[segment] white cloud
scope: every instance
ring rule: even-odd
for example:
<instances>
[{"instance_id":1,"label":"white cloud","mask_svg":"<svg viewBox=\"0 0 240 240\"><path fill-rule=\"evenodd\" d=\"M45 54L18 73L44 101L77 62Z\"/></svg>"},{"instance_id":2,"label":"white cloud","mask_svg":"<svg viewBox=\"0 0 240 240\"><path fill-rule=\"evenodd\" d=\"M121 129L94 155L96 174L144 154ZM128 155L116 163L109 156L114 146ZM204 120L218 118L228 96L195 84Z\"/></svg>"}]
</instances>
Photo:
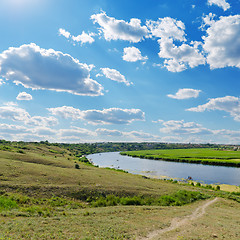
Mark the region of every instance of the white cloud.
<instances>
[{"instance_id":1,"label":"white cloud","mask_svg":"<svg viewBox=\"0 0 240 240\"><path fill-rule=\"evenodd\" d=\"M153 135L148 133L146 133L142 131L132 131L128 133L127 131L125 134L126 136L130 135L131 136L134 138L139 139L143 139L147 140L145 139L153 140L157 140L158 136Z\"/></svg>"},{"instance_id":2,"label":"white cloud","mask_svg":"<svg viewBox=\"0 0 240 240\"><path fill-rule=\"evenodd\" d=\"M48 138L49 137L56 136L58 131L57 130L46 127L41 127L43 126L36 128L32 129L33 134L36 134L38 136L44 136Z\"/></svg>"},{"instance_id":3,"label":"white cloud","mask_svg":"<svg viewBox=\"0 0 240 240\"><path fill-rule=\"evenodd\" d=\"M78 42L80 42L82 44L88 43L90 44L94 42L95 41L93 37L91 37L95 35L96 34L90 33L88 34L83 31L82 34L81 34L77 36L72 36L72 40Z\"/></svg>"},{"instance_id":4,"label":"white cloud","mask_svg":"<svg viewBox=\"0 0 240 240\"><path fill-rule=\"evenodd\" d=\"M0 118L5 119L6 119L14 121L18 121L27 122L30 117L29 113L25 110L21 108L15 106L7 105L9 106L4 106L0 107Z\"/></svg>"},{"instance_id":5,"label":"white cloud","mask_svg":"<svg viewBox=\"0 0 240 240\"><path fill-rule=\"evenodd\" d=\"M96 133L100 136L108 136L115 137L119 137L123 136L123 133L120 131L116 130L112 130L100 128L99 127L96 131Z\"/></svg>"},{"instance_id":6,"label":"white cloud","mask_svg":"<svg viewBox=\"0 0 240 240\"><path fill-rule=\"evenodd\" d=\"M204 36L203 39L204 41L203 48L207 54L207 61L211 69L227 67L236 67L240 68L240 15L233 15L235 16L220 17L220 20L216 21L210 21L210 26L206 31L208 36Z\"/></svg>"},{"instance_id":7,"label":"white cloud","mask_svg":"<svg viewBox=\"0 0 240 240\"><path fill-rule=\"evenodd\" d=\"M68 39L71 35L70 32L69 32L62 28L59 28L58 33L59 31L59 35L61 35Z\"/></svg>"},{"instance_id":8,"label":"white cloud","mask_svg":"<svg viewBox=\"0 0 240 240\"><path fill-rule=\"evenodd\" d=\"M160 18L156 21L148 20L147 23L147 27L150 29L152 36L159 38L171 38L175 40L184 41L186 41L184 29L185 31L185 26L183 22L181 21L177 21L177 20L170 17L166 17L164 18Z\"/></svg>"},{"instance_id":9,"label":"white cloud","mask_svg":"<svg viewBox=\"0 0 240 240\"><path fill-rule=\"evenodd\" d=\"M66 119L69 118L73 119L74 120L82 119L83 117L82 111L78 109L74 108L70 106L61 106L63 107L52 108L48 108L48 112L49 111L54 115L59 116Z\"/></svg>"},{"instance_id":10,"label":"white cloud","mask_svg":"<svg viewBox=\"0 0 240 240\"><path fill-rule=\"evenodd\" d=\"M20 92L16 98L18 100L26 100L27 101L32 100L32 96L29 94L25 92L21 92L21 94Z\"/></svg>"},{"instance_id":11,"label":"white cloud","mask_svg":"<svg viewBox=\"0 0 240 240\"><path fill-rule=\"evenodd\" d=\"M173 134L180 135L184 134L197 135L206 135L214 133L210 130L203 127L202 126L202 125L192 122L184 122L184 120L178 121L172 120L168 120L170 121L165 121L161 124L165 127L161 128L160 127L160 132L167 134Z\"/></svg>"},{"instance_id":12,"label":"white cloud","mask_svg":"<svg viewBox=\"0 0 240 240\"><path fill-rule=\"evenodd\" d=\"M29 118L26 123L29 125L34 126L53 126L58 124L58 120L54 117L50 116L52 117L50 117L35 116L30 118Z\"/></svg>"},{"instance_id":13,"label":"white cloud","mask_svg":"<svg viewBox=\"0 0 240 240\"><path fill-rule=\"evenodd\" d=\"M128 86L130 86L132 83L126 80L126 78L118 71L114 69L106 68L101 68L102 72L105 76L105 77L110 79L114 81L123 83Z\"/></svg>"},{"instance_id":14,"label":"white cloud","mask_svg":"<svg viewBox=\"0 0 240 240\"><path fill-rule=\"evenodd\" d=\"M211 26L215 21L214 18L216 18L216 15L212 13L210 13L206 15L203 15L202 20L202 25L200 27L201 30L205 30L206 25L207 26Z\"/></svg>"},{"instance_id":15,"label":"white cloud","mask_svg":"<svg viewBox=\"0 0 240 240\"><path fill-rule=\"evenodd\" d=\"M32 42L30 45L23 45L18 48L14 48L12 47L0 54L0 74L7 80L12 80L15 84L20 84L27 88L36 89L43 89L67 92L77 95L97 96L102 94L103 87L97 82L90 78L90 72L93 66L81 63L76 59L67 54L63 54L62 52L51 49L47 50L41 48Z\"/></svg>"},{"instance_id":16,"label":"white cloud","mask_svg":"<svg viewBox=\"0 0 240 240\"><path fill-rule=\"evenodd\" d=\"M178 46L174 44L172 39L169 38L167 39L168 38L164 39L158 40L160 47L159 57L164 58L165 58L164 65L168 70L168 71L175 72L180 72L188 68L188 67L193 68L199 65L204 64L205 64L205 58L199 50L198 48L199 44L198 42L193 42L191 46L187 44L183 43L182 45Z\"/></svg>"},{"instance_id":17,"label":"white cloud","mask_svg":"<svg viewBox=\"0 0 240 240\"><path fill-rule=\"evenodd\" d=\"M141 54L141 52L138 48L134 47L128 47L124 48L124 51L123 60L130 62L135 62L140 60L141 61L145 61L149 58L147 56L143 57Z\"/></svg>"},{"instance_id":18,"label":"white cloud","mask_svg":"<svg viewBox=\"0 0 240 240\"><path fill-rule=\"evenodd\" d=\"M92 15L91 18L92 19L94 23L98 23L100 26L100 31L104 34L104 38L109 41L112 40L123 40L133 42L140 42L148 33L147 27L145 26L141 26L141 22L140 20L136 18L132 18L129 23L123 20L118 20L112 17L107 16L105 12L100 12L102 13Z\"/></svg>"},{"instance_id":19,"label":"white cloud","mask_svg":"<svg viewBox=\"0 0 240 240\"><path fill-rule=\"evenodd\" d=\"M7 124L0 124L0 130L1 134L15 134L13 135L18 134L29 133L32 131L26 127L22 126Z\"/></svg>"},{"instance_id":20,"label":"white cloud","mask_svg":"<svg viewBox=\"0 0 240 240\"><path fill-rule=\"evenodd\" d=\"M139 109L128 109L112 108L101 110L90 110L82 111L72 107L65 106L61 107L53 108L48 108L49 111L54 115L60 116L66 118L70 118L74 120L83 120L87 121L92 124L128 124L134 121L143 121L145 118L145 114Z\"/></svg>"},{"instance_id":21,"label":"white cloud","mask_svg":"<svg viewBox=\"0 0 240 240\"><path fill-rule=\"evenodd\" d=\"M198 97L200 92L202 91L200 90L185 88L183 89L179 89L176 94L172 95L174 94L168 94L167 96L171 98L178 99L183 99L196 98Z\"/></svg>"},{"instance_id":22,"label":"white cloud","mask_svg":"<svg viewBox=\"0 0 240 240\"><path fill-rule=\"evenodd\" d=\"M210 5L216 5L221 8L225 11L229 9L230 8L230 4L225 0L208 0L208 5L212 6Z\"/></svg>"},{"instance_id":23,"label":"white cloud","mask_svg":"<svg viewBox=\"0 0 240 240\"><path fill-rule=\"evenodd\" d=\"M57 119L53 117L49 117L35 116L31 117L29 113L24 109L18 107L18 106L10 104L8 104L5 106L0 107L0 118L3 119L7 119L13 121L17 121L22 122L27 125L34 126L55 126L53 125L59 124L58 123Z\"/></svg>"},{"instance_id":24,"label":"white cloud","mask_svg":"<svg viewBox=\"0 0 240 240\"><path fill-rule=\"evenodd\" d=\"M188 109L186 110L188 111L199 112L203 112L207 110L218 110L228 112L236 121L240 121L240 98L232 96L224 96L226 97L218 98L214 98L209 100L206 104L200 105L199 106Z\"/></svg>"},{"instance_id":25,"label":"white cloud","mask_svg":"<svg viewBox=\"0 0 240 240\"><path fill-rule=\"evenodd\" d=\"M165 59L163 66L167 68L170 72L180 72L185 70L190 67L193 68L199 65L205 64L205 58L200 49L201 43L193 40L190 44L185 43L186 41L185 26L183 22L169 17L160 18L156 21L148 20L147 25L151 32L152 36L159 38L158 41L160 48L159 57ZM175 41L179 41L176 46Z\"/></svg>"},{"instance_id":26,"label":"white cloud","mask_svg":"<svg viewBox=\"0 0 240 240\"><path fill-rule=\"evenodd\" d=\"M108 108L110 109L98 110L91 110L83 111L83 119L84 119L92 123L101 124L128 124L134 121L143 121L144 119L145 114L139 109L128 109L112 108Z\"/></svg>"}]
</instances>

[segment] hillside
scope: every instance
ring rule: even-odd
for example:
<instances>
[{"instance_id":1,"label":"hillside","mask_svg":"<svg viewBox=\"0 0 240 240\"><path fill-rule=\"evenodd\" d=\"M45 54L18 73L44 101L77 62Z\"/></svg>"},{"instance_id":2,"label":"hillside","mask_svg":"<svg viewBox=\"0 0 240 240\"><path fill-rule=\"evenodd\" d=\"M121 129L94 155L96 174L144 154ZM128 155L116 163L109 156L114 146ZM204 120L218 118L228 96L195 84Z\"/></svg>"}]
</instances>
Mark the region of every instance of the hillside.
<instances>
[{"instance_id":1,"label":"hillside","mask_svg":"<svg viewBox=\"0 0 240 240\"><path fill-rule=\"evenodd\" d=\"M215 225L208 215L201 217L212 223L208 227L208 235L197 228L198 220L193 224L191 234L183 233L186 239L194 239L190 236L201 236L205 239L218 231L221 223L224 227L224 236L236 240L239 233L236 226L240 215L239 197L235 194L228 194L210 189L194 187L188 184L184 185L162 180L146 179L140 176L114 170L98 168L88 164L80 162L74 151L68 147L60 147L52 144L40 143L4 143L0 147L0 239L132 239L147 236L149 232L169 226L173 218L187 216L206 199L217 196L234 199L238 201L220 199L211 210L214 214L212 218L219 224ZM234 214L233 218L222 218L223 213L226 217ZM231 226L231 230L226 229Z\"/></svg>"}]
</instances>

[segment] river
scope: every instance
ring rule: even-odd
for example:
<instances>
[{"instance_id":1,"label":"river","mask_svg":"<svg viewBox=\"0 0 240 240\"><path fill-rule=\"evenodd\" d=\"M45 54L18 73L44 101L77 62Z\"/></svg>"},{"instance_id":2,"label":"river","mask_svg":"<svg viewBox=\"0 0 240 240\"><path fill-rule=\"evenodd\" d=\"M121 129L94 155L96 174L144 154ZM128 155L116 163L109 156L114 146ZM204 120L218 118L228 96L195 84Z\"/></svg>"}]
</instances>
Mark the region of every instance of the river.
<instances>
[{"instance_id":1,"label":"river","mask_svg":"<svg viewBox=\"0 0 240 240\"><path fill-rule=\"evenodd\" d=\"M158 160L151 160L131 157L122 155L118 152L108 152L106 153L100 153L88 155L88 158L96 165L100 167L106 167L122 169L134 174L140 174L151 177L160 178L168 178L185 179L190 175L194 181L202 182L208 184L221 184L240 185L240 168L217 166L206 165L174 162L170 162Z\"/></svg>"}]
</instances>

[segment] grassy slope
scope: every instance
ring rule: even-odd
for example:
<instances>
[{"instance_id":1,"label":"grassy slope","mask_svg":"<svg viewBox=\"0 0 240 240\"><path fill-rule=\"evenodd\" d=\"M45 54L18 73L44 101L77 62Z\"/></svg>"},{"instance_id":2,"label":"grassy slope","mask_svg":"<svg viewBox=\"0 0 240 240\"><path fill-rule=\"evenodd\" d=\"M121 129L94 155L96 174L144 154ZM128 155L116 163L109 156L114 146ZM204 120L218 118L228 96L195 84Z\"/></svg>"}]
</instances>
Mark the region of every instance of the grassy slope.
<instances>
[{"instance_id":1,"label":"grassy slope","mask_svg":"<svg viewBox=\"0 0 240 240\"><path fill-rule=\"evenodd\" d=\"M240 166L240 152L238 151L226 151L211 149L198 148L194 149L179 149L157 150L151 150L133 151L123 152L121 153L129 156L138 157L157 160L176 161L183 162L208 164L213 165Z\"/></svg>"},{"instance_id":2,"label":"grassy slope","mask_svg":"<svg viewBox=\"0 0 240 240\"><path fill-rule=\"evenodd\" d=\"M173 217L188 215L199 202L179 207L135 206L121 206L98 208L88 208L84 202L72 198L73 196L80 199L83 194L89 195L99 193L114 193L118 195L138 195L140 194L158 196L173 193L180 189L197 190L194 187L174 184L159 180L145 179L140 176L104 169L94 167L79 163L81 169L75 169L75 159L68 150L62 153L62 149L55 147L42 145L38 147L34 145L30 145L23 151L26 153L18 153L15 148L10 151L0 151L0 190L11 196L12 192L16 200L16 193L32 196L32 201L21 195L17 200L22 203L20 208L0 212L0 239L92 239L133 239L137 236L146 236L149 231L168 226ZM239 203L228 201L222 208L220 204L215 210L224 212L225 210L229 214L237 214L232 220L223 218L220 215L210 221L217 221L224 226L226 220L228 225L236 226L240 220L240 216ZM58 205L55 199L51 199L52 194L64 197ZM218 229L214 224L208 231L212 234ZM200 237L204 233L195 231ZM208 192L208 190L200 189L200 191ZM67 204L60 204L66 200ZM194 227L198 226L197 222Z\"/></svg>"},{"instance_id":3,"label":"grassy slope","mask_svg":"<svg viewBox=\"0 0 240 240\"><path fill-rule=\"evenodd\" d=\"M144 179L140 176L103 169L90 166L78 162L80 169L75 169L75 159L66 152L65 155L52 153L43 145L40 150L33 146L32 145L30 150L25 150L25 154L14 152L0 151L0 185L4 186L18 186L18 188L29 189L34 188L33 194L39 189L38 194L45 195L53 193L57 195L59 194L77 192L85 189L88 191L103 191L107 193L119 193L140 194L161 195L174 192L180 187L175 185L162 182L160 186L158 180L148 180ZM179 188L185 188L184 186Z\"/></svg>"}]
</instances>

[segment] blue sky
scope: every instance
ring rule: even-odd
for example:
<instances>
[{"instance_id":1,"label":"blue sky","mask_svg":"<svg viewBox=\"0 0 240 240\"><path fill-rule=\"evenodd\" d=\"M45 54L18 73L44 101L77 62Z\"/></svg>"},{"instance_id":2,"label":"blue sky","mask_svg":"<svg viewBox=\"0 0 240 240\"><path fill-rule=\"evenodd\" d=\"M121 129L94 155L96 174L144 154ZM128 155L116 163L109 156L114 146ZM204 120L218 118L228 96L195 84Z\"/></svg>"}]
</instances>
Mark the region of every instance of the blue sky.
<instances>
[{"instance_id":1,"label":"blue sky","mask_svg":"<svg viewBox=\"0 0 240 240\"><path fill-rule=\"evenodd\" d=\"M187 142L240 144L240 98L239 94L240 84L240 0L175 0L171 1L163 0L120 1L100 0L1 0L0 5L0 29L1 33L0 56L0 138L10 140L64 142L131 141Z\"/></svg>"}]
</instances>

